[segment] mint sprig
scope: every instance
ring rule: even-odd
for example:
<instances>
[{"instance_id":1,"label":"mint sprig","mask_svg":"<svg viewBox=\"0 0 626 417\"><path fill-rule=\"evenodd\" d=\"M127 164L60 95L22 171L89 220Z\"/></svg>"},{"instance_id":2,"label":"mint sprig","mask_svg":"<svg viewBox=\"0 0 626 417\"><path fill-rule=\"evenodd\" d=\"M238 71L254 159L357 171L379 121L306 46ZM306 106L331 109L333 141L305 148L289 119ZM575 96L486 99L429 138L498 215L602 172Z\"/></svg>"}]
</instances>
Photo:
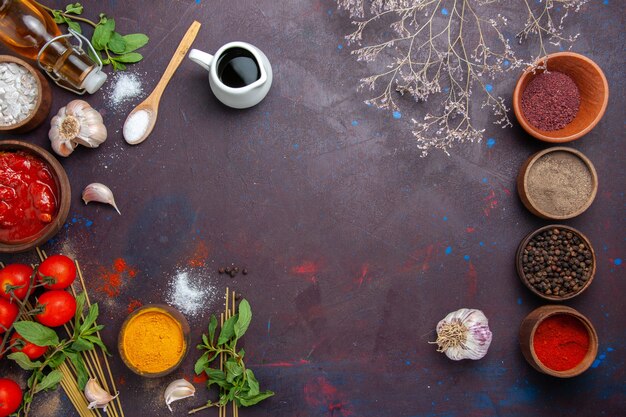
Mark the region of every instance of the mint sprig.
<instances>
[{"instance_id":1,"label":"mint sprig","mask_svg":"<svg viewBox=\"0 0 626 417\"><path fill-rule=\"evenodd\" d=\"M189 415L211 407L225 406L230 402L234 402L238 406L248 407L256 404L274 395L272 391L260 391L259 383L251 369L247 368L244 362L245 351L241 349L237 350L237 344L249 327L252 317L251 305L245 299L240 302L237 313L224 322L216 341L215 337L218 324L216 316L212 315L208 326L208 333L202 335L202 343L196 347L204 352L197 361L194 368L196 374L206 373L208 377L207 385L209 389L214 385L220 388L219 400L215 402L209 401L203 406L189 411ZM218 357L223 353L226 359L223 371L210 366Z\"/></svg>"}]
</instances>

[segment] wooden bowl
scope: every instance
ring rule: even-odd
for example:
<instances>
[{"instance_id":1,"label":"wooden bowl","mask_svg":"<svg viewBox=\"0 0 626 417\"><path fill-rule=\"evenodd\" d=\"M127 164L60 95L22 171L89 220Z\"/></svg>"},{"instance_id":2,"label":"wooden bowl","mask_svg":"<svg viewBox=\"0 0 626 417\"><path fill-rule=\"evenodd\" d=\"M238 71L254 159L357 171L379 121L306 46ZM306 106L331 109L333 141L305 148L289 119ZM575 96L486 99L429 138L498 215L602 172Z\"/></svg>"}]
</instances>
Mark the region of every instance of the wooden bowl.
<instances>
[{"instance_id":1,"label":"wooden bowl","mask_svg":"<svg viewBox=\"0 0 626 417\"><path fill-rule=\"evenodd\" d=\"M534 137L543 141L555 143L564 143L578 139L592 130L600 120L604 114L608 103L609 91L607 80L601 68L592 60L582 55L570 52L559 52L547 56L539 60L536 65L542 65L547 62L548 71L558 71L571 77L578 87L581 98L579 111L575 118L564 128L553 131L545 131L532 126L524 115L521 107L522 95L528 84L535 76L543 72L543 69L537 69L533 71L532 67L524 71L517 82L513 96L513 108L518 121L525 131Z\"/></svg>"},{"instance_id":2,"label":"wooden bowl","mask_svg":"<svg viewBox=\"0 0 626 417\"><path fill-rule=\"evenodd\" d=\"M11 133L24 133L32 130L41 124L49 115L52 101L51 89L48 80L38 70L19 58L8 55L0 55L0 63L12 62L25 67L34 77L36 81L38 90L38 97L34 109L28 117L18 123L11 125L0 125L0 132Z\"/></svg>"},{"instance_id":3,"label":"wooden bowl","mask_svg":"<svg viewBox=\"0 0 626 417\"><path fill-rule=\"evenodd\" d=\"M184 316L177 310L168 305L160 304L148 304L136 310L128 316L122 325L118 337L118 350L125 365L136 374L144 377L153 378L161 377L171 373L179 367L183 361L189 349L190 339L190 327L188 322ZM183 338L184 347L181 355L177 362L165 370L158 372L149 372L141 369L134 365L130 359L125 341L126 332L129 324L138 316L148 312L156 312L164 314L175 321L180 327L181 334Z\"/></svg>"},{"instance_id":4,"label":"wooden bowl","mask_svg":"<svg viewBox=\"0 0 626 417\"><path fill-rule=\"evenodd\" d=\"M584 154L574 149L566 147L551 147L530 156L521 167L517 179L517 189L519 197L526 208L535 215L544 219L557 220L569 219L578 216L588 209L593 202L597 193L598 185L598 178L597 173L593 164ZM588 169L591 177L591 190L586 202L570 213L562 214L550 212L544 209L538 202L533 200L530 190L529 177L532 168L538 160L549 154L555 154L559 152L563 152L568 153L580 159ZM549 182L553 178L545 178L545 182ZM564 184L557 184L556 185L561 186Z\"/></svg>"},{"instance_id":5,"label":"wooden bowl","mask_svg":"<svg viewBox=\"0 0 626 417\"><path fill-rule=\"evenodd\" d=\"M551 301L564 301L576 297L586 290L591 284L595 275L597 262L595 252L588 238L581 232L573 227L557 224L552 224L540 228L530 233L523 239L518 247L516 255L516 267L519 277L523 284L535 294L544 299ZM590 276L582 287L577 291L566 294L562 296L551 295L547 295L536 289L526 278L523 269L523 262L524 250L533 237L545 231L553 228L557 228L575 234L589 249L591 253L591 269Z\"/></svg>"},{"instance_id":6,"label":"wooden bowl","mask_svg":"<svg viewBox=\"0 0 626 417\"><path fill-rule=\"evenodd\" d=\"M39 146L18 140L0 140L0 152L13 151L21 151L32 155L44 161L50 168L56 183L58 192L58 206L57 213L53 220L45 227L40 232L26 240L13 243L4 243L0 242L0 253L12 253L23 252L29 250L45 243L58 232L65 222L69 213L71 202L71 188L69 180L64 169L55 157Z\"/></svg>"},{"instance_id":7,"label":"wooden bowl","mask_svg":"<svg viewBox=\"0 0 626 417\"><path fill-rule=\"evenodd\" d=\"M574 309L569 307L556 305L548 305L537 308L526 316L521 323L519 334L519 339L520 347L525 358L532 367L538 371L555 377L564 378L570 378L582 374L591 366L595 359L598 351L598 337L595 329L590 321L583 315ZM589 337L589 348L584 358L578 365L571 369L563 371L556 371L547 367L540 361L535 352L533 339L536 330L542 321L551 316L562 314L569 315L580 321L587 330Z\"/></svg>"}]
</instances>

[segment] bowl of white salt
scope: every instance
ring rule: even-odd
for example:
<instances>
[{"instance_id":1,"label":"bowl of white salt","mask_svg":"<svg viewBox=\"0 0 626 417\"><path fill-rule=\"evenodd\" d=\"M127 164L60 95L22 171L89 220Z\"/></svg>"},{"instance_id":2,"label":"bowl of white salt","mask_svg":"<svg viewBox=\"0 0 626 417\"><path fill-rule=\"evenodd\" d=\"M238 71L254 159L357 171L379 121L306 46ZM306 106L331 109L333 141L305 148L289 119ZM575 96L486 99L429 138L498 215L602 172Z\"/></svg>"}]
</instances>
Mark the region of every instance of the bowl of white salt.
<instances>
[{"instance_id":1,"label":"bowl of white salt","mask_svg":"<svg viewBox=\"0 0 626 417\"><path fill-rule=\"evenodd\" d=\"M49 114L52 100L49 82L39 71L21 59L7 55L0 55L0 132L13 133L23 133L32 130L41 124Z\"/></svg>"}]
</instances>

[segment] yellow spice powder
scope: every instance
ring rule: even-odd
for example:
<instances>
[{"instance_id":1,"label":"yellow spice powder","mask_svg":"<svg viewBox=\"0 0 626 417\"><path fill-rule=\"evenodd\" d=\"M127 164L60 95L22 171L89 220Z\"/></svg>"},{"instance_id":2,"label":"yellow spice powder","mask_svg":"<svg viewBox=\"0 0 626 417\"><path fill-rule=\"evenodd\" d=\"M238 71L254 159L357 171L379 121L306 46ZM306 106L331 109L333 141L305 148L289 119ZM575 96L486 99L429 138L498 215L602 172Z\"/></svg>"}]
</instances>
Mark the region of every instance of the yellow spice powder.
<instances>
[{"instance_id":1,"label":"yellow spice powder","mask_svg":"<svg viewBox=\"0 0 626 417\"><path fill-rule=\"evenodd\" d=\"M185 343L181 326L178 322L165 312L157 309L147 309L131 319L125 330L123 344L127 358L131 364L141 371L149 373L156 373L161 372L173 366L179 361L185 350Z\"/></svg>"}]
</instances>

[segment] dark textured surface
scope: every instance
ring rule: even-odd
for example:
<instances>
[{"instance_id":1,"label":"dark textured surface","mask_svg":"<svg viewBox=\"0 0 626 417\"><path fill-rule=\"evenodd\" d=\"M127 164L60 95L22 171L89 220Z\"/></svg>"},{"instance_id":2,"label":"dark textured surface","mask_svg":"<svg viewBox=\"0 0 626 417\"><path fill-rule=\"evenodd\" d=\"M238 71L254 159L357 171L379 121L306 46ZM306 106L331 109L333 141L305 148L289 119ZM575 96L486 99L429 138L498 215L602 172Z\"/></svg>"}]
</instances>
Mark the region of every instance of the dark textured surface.
<instances>
[{"instance_id":1,"label":"dark textured surface","mask_svg":"<svg viewBox=\"0 0 626 417\"><path fill-rule=\"evenodd\" d=\"M264 50L274 67L274 84L267 98L256 108L242 111L227 109L211 96L205 71L186 59L163 95L159 120L149 140L134 148L124 144L120 128L133 103L113 108L105 92L85 98L103 113L110 133L107 142L97 150L80 149L63 161L75 193L67 225L44 250L75 255L82 263L92 296L101 306L105 342L111 347L132 299L145 303L163 302L175 272L183 267L217 290L203 317L190 317L193 341L205 330L209 313L222 311L221 295L227 285L246 295L255 315L244 345L262 386L277 392L276 396L240 415L295 417L323 416L394 417L441 416L615 416L624 414L624 265L624 212L623 79L624 19L620 1L593 0L567 22L581 36L572 49L593 58L605 71L611 90L608 111L598 127L571 146L584 152L596 166L600 184L597 199L588 211L568 223L588 235L598 255L598 275L586 293L568 303L593 321L600 339L599 357L593 368L578 378L562 381L539 374L526 363L518 347L517 330L523 317L543 302L522 286L514 270L514 254L519 241L529 232L547 223L526 212L515 192L515 175L525 157L546 146L530 138L518 126L505 130L485 123L487 141L455 147L449 157L439 151L421 159L410 134L411 118L423 114L423 107L409 104L399 119L361 103L367 97L355 88L367 69L351 57L342 37L350 31L349 18L328 1L134 1L84 2L88 15L103 11L115 16L121 32L144 31L151 37L143 62L135 67L148 91L155 85L180 39L194 18L203 24L194 46L210 53L229 40L247 40ZM481 308L489 318L494 338L489 354L479 362L451 362L430 345L436 323L449 312L462 307ZM114 355L112 362L127 417L170 416L161 396L167 384L176 377L193 377L194 350L172 377L150 380L133 375ZM93 181L107 183L114 191L122 216L104 205L83 205L79 196L83 187ZM119 295L111 298L97 288L118 257L139 271L134 279L124 276ZM62 392L38 396L34 417L76 416ZM247 266L251 274L233 279L216 274L217 267L232 262ZM510 100L517 73L494 80L494 90ZM208 398L200 383L197 397L175 404L175 416ZM49 148L46 125L22 138ZM74 97L54 87L53 113ZM0 260L35 262L34 252ZM3 361L1 374L20 375ZM513 5L502 12L515 15Z\"/></svg>"}]
</instances>

